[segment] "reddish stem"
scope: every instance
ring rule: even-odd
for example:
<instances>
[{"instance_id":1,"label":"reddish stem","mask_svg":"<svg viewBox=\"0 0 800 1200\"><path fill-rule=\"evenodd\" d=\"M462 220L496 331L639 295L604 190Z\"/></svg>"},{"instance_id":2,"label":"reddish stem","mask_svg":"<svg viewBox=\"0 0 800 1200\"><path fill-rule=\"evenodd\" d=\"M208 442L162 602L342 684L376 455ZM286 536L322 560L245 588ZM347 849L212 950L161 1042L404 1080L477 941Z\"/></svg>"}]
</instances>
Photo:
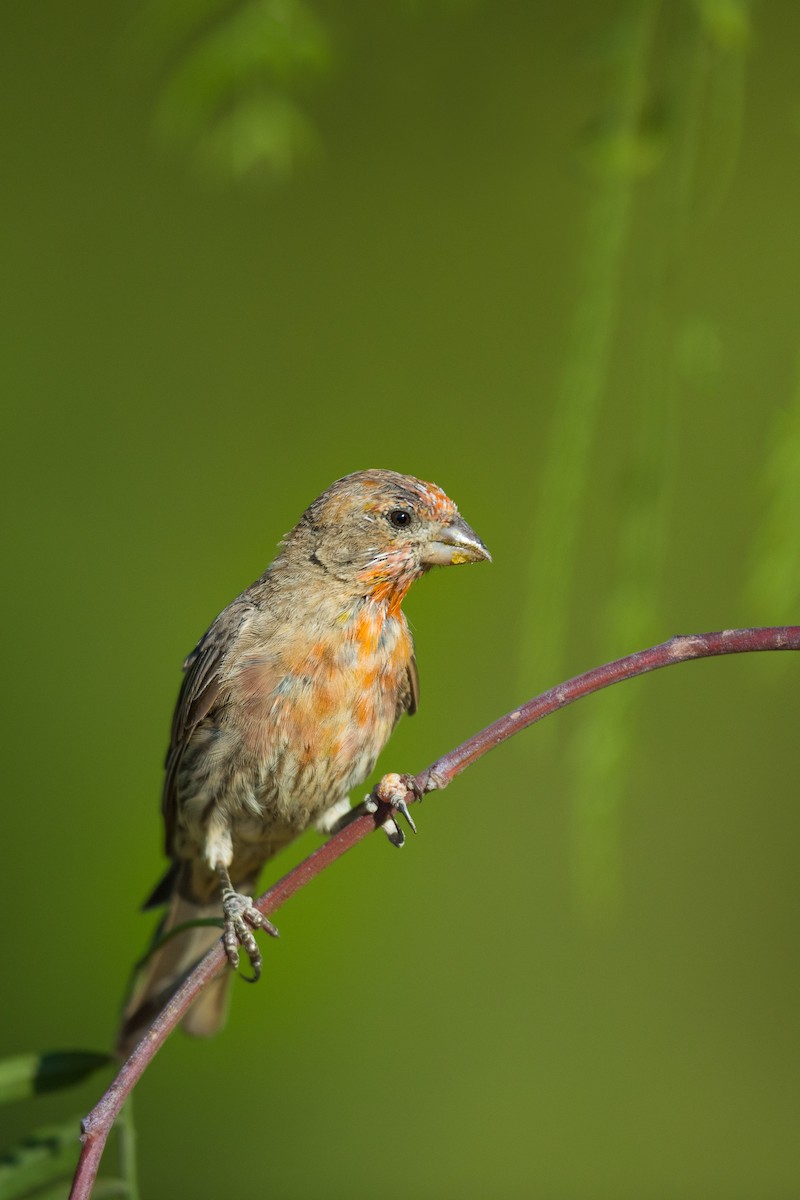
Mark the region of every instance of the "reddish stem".
<instances>
[{"instance_id":1,"label":"reddish stem","mask_svg":"<svg viewBox=\"0 0 800 1200\"><path fill-rule=\"evenodd\" d=\"M611 685L660 668L688 660L733 653L800 649L800 626L729 630L677 637L589 671L547 691L499 719L432 764L415 778L420 790L441 789L476 760L514 734L575 701ZM178 1024L202 989L227 966L221 940L201 961L163 1009L100 1100L83 1122L83 1146L69 1200L86 1200L90 1196L108 1134L125 1101L161 1045ZM271 914L334 861L382 824L389 814L385 805L376 814L362 814L322 845L260 897L256 905L263 914ZM410 805L416 797L410 791L405 799Z\"/></svg>"}]
</instances>

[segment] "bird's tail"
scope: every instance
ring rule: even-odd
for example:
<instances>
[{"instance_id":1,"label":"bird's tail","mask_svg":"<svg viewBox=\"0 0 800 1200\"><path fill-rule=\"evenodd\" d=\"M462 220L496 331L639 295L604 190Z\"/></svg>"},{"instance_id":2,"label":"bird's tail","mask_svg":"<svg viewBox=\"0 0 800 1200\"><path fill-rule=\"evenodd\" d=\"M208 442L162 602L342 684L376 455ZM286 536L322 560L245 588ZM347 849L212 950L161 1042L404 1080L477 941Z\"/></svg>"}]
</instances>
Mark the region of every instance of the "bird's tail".
<instances>
[{"instance_id":1,"label":"bird's tail","mask_svg":"<svg viewBox=\"0 0 800 1200\"><path fill-rule=\"evenodd\" d=\"M116 1049L120 1058L127 1058L152 1022L199 960L220 939L221 931L218 924L194 926L168 937L169 932L188 922L222 918L220 903L197 904L185 899L173 888L168 898L169 908L154 940L155 947L135 974L131 994L125 1008ZM222 1026L226 1017L229 986L233 972L228 971L208 985L188 1011L181 1024L188 1033L199 1036L210 1036Z\"/></svg>"}]
</instances>

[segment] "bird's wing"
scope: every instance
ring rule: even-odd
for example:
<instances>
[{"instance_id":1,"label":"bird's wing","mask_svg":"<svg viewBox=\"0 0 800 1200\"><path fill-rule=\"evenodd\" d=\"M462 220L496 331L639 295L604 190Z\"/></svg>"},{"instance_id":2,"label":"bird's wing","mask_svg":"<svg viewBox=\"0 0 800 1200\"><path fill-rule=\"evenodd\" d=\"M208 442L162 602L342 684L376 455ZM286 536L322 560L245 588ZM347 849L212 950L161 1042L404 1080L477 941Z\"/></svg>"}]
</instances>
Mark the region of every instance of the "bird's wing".
<instances>
[{"instance_id":1,"label":"bird's wing","mask_svg":"<svg viewBox=\"0 0 800 1200\"><path fill-rule=\"evenodd\" d=\"M192 735L202 720L211 713L220 698L221 684L221 668L242 627L253 610L247 603L234 602L216 619L183 664L184 676L173 716L170 744L166 756L166 770L162 798L162 808L165 822L166 850L170 855L177 808L176 784L179 766Z\"/></svg>"},{"instance_id":2,"label":"bird's wing","mask_svg":"<svg viewBox=\"0 0 800 1200\"><path fill-rule=\"evenodd\" d=\"M395 718L395 723L405 712L410 716L415 714L418 708L419 700L419 680L416 659L413 652L409 661L405 678L398 694Z\"/></svg>"}]
</instances>

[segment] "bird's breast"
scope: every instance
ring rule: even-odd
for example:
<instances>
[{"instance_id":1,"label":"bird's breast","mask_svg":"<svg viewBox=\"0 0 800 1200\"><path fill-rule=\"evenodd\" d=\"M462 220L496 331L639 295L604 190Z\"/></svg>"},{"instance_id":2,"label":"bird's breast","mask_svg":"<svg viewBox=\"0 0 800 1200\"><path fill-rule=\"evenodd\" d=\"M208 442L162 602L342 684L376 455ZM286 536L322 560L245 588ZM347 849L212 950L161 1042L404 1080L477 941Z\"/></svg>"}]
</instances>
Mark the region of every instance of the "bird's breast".
<instances>
[{"instance_id":1,"label":"bird's breast","mask_svg":"<svg viewBox=\"0 0 800 1200\"><path fill-rule=\"evenodd\" d=\"M270 646L264 654L252 654L236 679L233 691L241 737L248 754L257 762L264 792L272 792L285 815L300 818L300 812L290 812L292 806L302 805L302 823L309 821L367 777L394 726L400 689L404 687L413 647L404 616L387 615L379 606L367 604L354 612L341 615L332 627L319 631L316 637L286 634L282 646Z\"/></svg>"}]
</instances>

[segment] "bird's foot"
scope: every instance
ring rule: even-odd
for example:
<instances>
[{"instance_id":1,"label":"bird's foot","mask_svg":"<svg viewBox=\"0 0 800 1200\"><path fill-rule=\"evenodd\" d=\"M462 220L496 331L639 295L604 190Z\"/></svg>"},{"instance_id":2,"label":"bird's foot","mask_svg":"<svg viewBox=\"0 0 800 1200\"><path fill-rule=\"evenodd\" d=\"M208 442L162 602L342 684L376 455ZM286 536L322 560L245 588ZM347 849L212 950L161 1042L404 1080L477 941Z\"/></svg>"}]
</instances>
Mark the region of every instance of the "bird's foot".
<instances>
[{"instance_id":1,"label":"bird's foot","mask_svg":"<svg viewBox=\"0 0 800 1200\"><path fill-rule=\"evenodd\" d=\"M229 962L234 969L238 969L240 947L246 950L254 974L251 978L245 977L249 982L256 982L261 976L262 956L253 933L253 929L263 929L272 937L279 937L279 931L253 904L251 898L226 886L222 893L222 903L224 922L223 943Z\"/></svg>"},{"instance_id":2,"label":"bird's foot","mask_svg":"<svg viewBox=\"0 0 800 1200\"><path fill-rule=\"evenodd\" d=\"M395 817L395 813L401 814L412 830L416 834L416 826L409 812L406 800L407 793L411 792L417 799L421 799L422 793L413 775L405 774L389 773L382 778L364 803L367 812L375 813L382 804L388 805L393 813L383 824L383 828L392 844L399 848L405 843L405 837Z\"/></svg>"}]
</instances>

